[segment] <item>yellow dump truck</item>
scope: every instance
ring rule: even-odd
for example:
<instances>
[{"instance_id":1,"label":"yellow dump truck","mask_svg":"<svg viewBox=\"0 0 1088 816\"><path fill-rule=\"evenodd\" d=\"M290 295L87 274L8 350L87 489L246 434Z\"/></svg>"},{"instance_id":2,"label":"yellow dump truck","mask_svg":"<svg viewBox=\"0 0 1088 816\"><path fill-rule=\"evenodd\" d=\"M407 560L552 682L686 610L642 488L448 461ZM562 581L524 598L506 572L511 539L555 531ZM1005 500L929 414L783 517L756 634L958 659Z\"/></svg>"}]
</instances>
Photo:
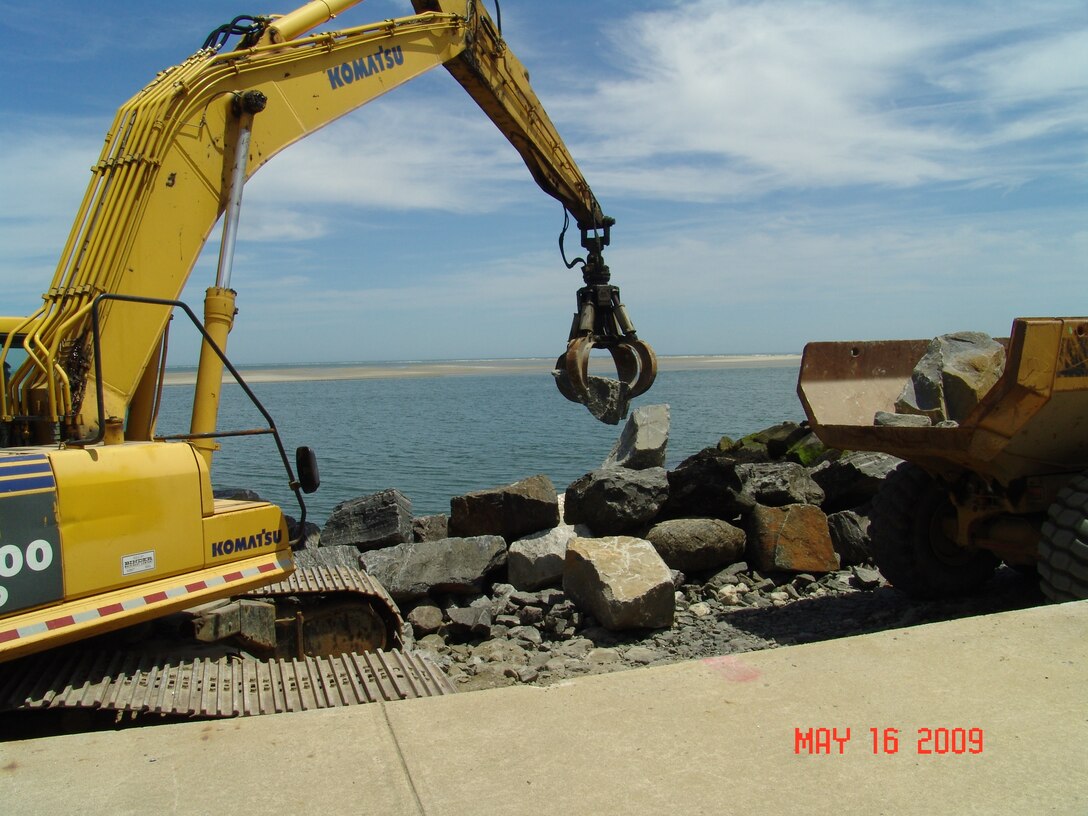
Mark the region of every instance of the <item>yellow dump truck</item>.
<instances>
[{"instance_id":1,"label":"yellow dump truck","mask_svg":"<svg viewBox=\"0 0 1088 816\"><path fill-rule=\"evenodd\" d=\"M813 430L826 445L839 449L881 451L906 460L889 476L873 504L870 531L873 556L890 583L917 597L937 597L971 592L987 581L1000 561L1024 569L1037 568L1044 594L1056 601L1088 598L1088 318L1016 318L1009 337L1000 341L1006 349L1003 373L962 420L924 428L875 425L877 412L894 413L897 399L929 344L928 340L808 343L804 351L797 390Z\"/></svg>"}]
</instances>

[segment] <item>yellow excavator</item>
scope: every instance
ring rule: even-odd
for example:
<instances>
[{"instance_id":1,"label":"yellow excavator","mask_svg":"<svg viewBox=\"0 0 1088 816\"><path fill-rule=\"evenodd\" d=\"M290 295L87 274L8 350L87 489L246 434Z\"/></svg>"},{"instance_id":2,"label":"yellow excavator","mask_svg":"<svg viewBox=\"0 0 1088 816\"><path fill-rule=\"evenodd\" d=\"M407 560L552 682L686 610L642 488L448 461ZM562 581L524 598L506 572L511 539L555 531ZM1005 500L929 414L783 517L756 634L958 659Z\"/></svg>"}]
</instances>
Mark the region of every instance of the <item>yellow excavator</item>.
<instances>
[{"instance_id":1,"label":"yellow excavator","mask_svg":"<svg viewBox=\"0 0 1088 816\"><path fill-rule=\"evenodd\" d=\"M438 65L445 65L521 155L535 181L576 220L586 254L574 321L555 374L564 397L590 404L589 351L595 347L611 352L624 400L649 389L657 370L652 349L637 336L601 256L614 222L601 208L491 17L478 0L413 0L415 15L321 33L310 33L360 0L316 0L284 16L238 17L215 31L193 57L162 73L118 111L41 308L28 317L0 318L0 688L0 709L78 707L192 716L229 716L441 693L449 685L434 667L400 648L403 623L385 591L364 573L336 568L296 569L283 510L268 502L215 498L210 473L218 438L235 432L217 429L218 399L226 375L241 383L267 421L267 427L243 432L272 434L305 523L304 494L318 488L316 460L308 447L297 450L293 468L272 420L224 354L236 311L231 268L244 183L266 162L289 145ZM172 439L155 435L170 321L184 314L203 336L189 433ZM137 623L172 621L178 613L227 597L241 601L207 608L201 641L240 640L246 648L211 658L179 653L176 644L151 657ZM212 229L223 219L217 281L207 290L202 321L178 298ZM85 639L116 630L107 644L88 648ZM131 654L118 645L123 639L139 641ZM241 38L234 50L223 48L233 35Z\"/></svg>"}]
</instances>

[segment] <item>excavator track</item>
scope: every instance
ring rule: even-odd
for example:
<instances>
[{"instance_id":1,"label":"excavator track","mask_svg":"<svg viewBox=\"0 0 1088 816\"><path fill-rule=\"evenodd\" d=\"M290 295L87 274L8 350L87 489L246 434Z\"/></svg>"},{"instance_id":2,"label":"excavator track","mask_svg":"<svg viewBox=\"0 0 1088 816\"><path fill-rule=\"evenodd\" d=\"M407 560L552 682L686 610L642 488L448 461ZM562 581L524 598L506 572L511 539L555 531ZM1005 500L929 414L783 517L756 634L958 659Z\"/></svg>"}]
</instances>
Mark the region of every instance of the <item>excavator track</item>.
<instances>
[{"instance_id":1,"label":"excavator track","mask_svg":"<svg viewBox=\"0 0 1088 816\"><path fill-rule=\"evenodd\" d=\"M177 656L194 650L194 643L148 649L140 645L111 648L108 641L96 647L78 644L0 665L0 712L79 709L113 712L119 715L152 715L207 719L282 713L442 695L457 691L449 679L424 656L400 650L403 621L387 591L366 573L344 567L317 567L298 570L282 582L252 590L242 597L270 601L352 604L368 607L386 629L380 636L384 645L371 650L262 659L234 650L226 654ZM306 626L315 614L308 610ZM196 644L197 650L215 647Z\"/></svg>"},{"instance_id":2,"label":"excavator track","mask_svg":"<svg viewBox=\"0 0 1088 816\"><path fill-rule=\"evenodd\" d=\"M287 607L291 602L307 611L297 611L300 629L305 628L305 636L299 635L310 648L296 648L293 654L301 658L304 654L330 654L353 651L366 652L403 646L404 622L396 604L382 585L362 570L341 566L321 566L298 569L283 581L249 590L244 597L275 602L278 607ZM353 637L353 626L359 630Z\"/></svg>"},{"instance_id":3,"label":"excavator track","mask_svg":"<svg viewBox=\"0 0 1088 816\"><path fill-rule=\"evenodd\" d=\"M366 654L345 654L337 656L263 660L234 656L176 661L144 655L105 655L82 652L68 656L45 655L30 657L2 667L0 675L0 711L55 709L93 709L128 714L171 715L202 719L250 716L350 706L380 701L393 701L453 693L456 689L437 667L419 655L396 650Z\"/></svg>"}]
</instances>

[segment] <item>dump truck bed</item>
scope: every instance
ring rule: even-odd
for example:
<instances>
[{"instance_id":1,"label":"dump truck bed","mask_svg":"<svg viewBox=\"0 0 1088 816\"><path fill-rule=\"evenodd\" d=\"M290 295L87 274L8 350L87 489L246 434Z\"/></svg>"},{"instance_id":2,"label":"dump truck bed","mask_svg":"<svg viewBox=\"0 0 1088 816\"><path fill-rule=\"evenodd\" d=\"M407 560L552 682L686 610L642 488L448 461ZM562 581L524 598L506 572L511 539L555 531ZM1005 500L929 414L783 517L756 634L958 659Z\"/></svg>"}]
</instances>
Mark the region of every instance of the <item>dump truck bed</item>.
<instances>
[{"instance_id":1,"label":"dump truck bed","mask_svg":"<svg viewBox=\"0 0 1088 816\"><path fill-rule=\"evenodd\" d=\"M812 427L826 445L840 449L881 451L919 464L934 473L949 475L969 470L1005 483L1024 476L1075 472L1088 469L1088 318L1073 318L1016 318L1008 339L1001 340L1007 351L1004 374L958 427L899 427L874 425L876 412L895 412L895 402L929 344L928 340L810 343L805 347L797 390Z\"/></svg>"}]
</instances>

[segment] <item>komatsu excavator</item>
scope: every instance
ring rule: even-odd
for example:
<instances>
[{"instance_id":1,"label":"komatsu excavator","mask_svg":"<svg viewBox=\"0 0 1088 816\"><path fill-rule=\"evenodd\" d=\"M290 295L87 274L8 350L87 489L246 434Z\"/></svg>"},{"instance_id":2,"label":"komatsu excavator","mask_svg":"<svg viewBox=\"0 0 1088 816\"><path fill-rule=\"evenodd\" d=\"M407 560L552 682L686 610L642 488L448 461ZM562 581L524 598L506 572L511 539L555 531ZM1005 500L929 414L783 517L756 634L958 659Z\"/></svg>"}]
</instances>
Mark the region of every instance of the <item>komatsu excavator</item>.
<instances>
[{"instance_id":1,"label":"komatsu excavator","mask_svg":"<svg viewBox=\"0 0 1088 816\"><path fill-rule=\"evenodd\" d=\"M574 321L555 374L564 397L589 404L588 356L594 346L612 353L624 400L648 389L656 374L656 359L628 319L602 257L613 223L600 206L491 18L478 0L413 0L415 15L324 33L310 33L360 0L316 0L284 16L238 17L215 31L193 57L162 73L118 111L41 308L26 318L0 318L0 676L0 709L79 707L190 716L230 716L439 693L450 688L440 671L400 647L403 622L383 589L363 573L339 569L296 570L284 511L269 502L215 498L210 474L217 437L233 434L216 428L224 371L246 386L224 354L236 312L231 267L244 182L280 150L436 66L444 65L518 151L538 185L575 217L586 254ZM170 320L184 313L203 337L189 433L172 439L155 435ZM149 656L140 622L174 620L177 613L222 598L242 598L208 624L204 640L242 637L245 648L210 658L194 652L183 659L173 642ZM210 231L223 218L217 280L207 291L202 321L178 299ZM301 512L298 531L305 519L304 493L318 488L313 452L299 448L293 469L272 419L246 387L269 427L254 431L273 435ZM223 50L231 35L242 38L235 50ZM133 653L121 648L122 639L139 641Z\"/></svg>"}]
</instances>

